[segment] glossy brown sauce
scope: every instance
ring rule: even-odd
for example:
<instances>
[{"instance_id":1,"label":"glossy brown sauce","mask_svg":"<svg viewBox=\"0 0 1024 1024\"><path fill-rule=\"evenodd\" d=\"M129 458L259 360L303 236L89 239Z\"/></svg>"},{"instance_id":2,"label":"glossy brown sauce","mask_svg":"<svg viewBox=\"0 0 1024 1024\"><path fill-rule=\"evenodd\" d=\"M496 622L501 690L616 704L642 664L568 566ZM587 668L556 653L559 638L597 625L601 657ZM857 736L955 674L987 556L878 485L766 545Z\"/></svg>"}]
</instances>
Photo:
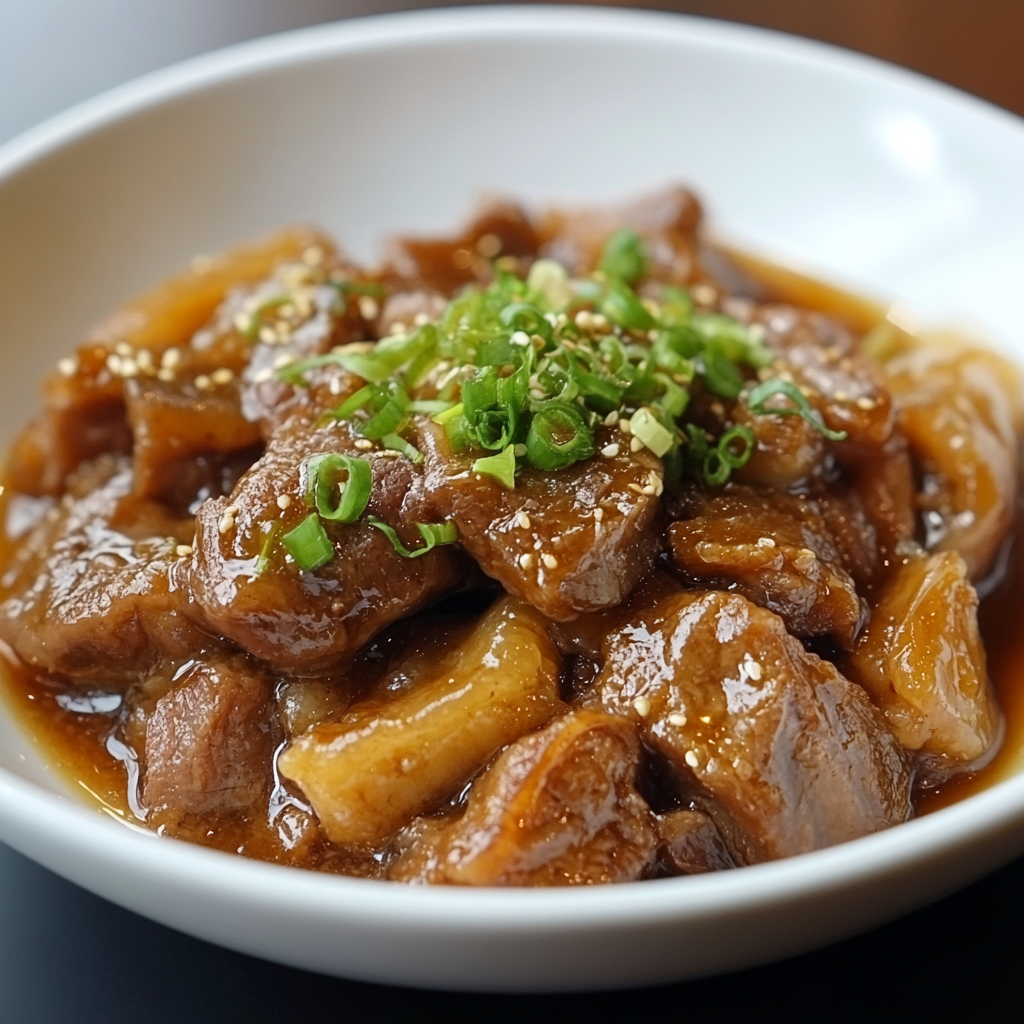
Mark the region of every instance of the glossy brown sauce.
<instances>
[{"instance_id":1,"label":"glossy brown sauce","mask_svg":"<svg viewBox=\"0 0 1024 1024\"><path fill-rule=\"evenodd\" d=\"M0 653L0 693L50 768L98 810L129 825L138 820L132 810L137 780L132 752L117 739L121 701L112 695L96 693L70 698L64 687L32 672L4 651ZM1006 720L1005 740L996 756L984 770L959 776L933 790L917 793L915 811L924 815L978 792L1014 774L1024 759L1024 632L1019 625L1024 598L1024 515L1021 511L991 577L982 584L979 623L988 658L988 670ZM282 836L292 825L290 814L302 804L280 786L273 793L265 821L254 821L251 812L218 816L217 831L209 831L201 842L228 852L350 874L374 874L372 863L358 863L346 852L318 842L313 849L295 850L295 857L281 855L291 845ZM865 333L886 317L882 306L796 272L731 248L721 247L732 263L754 282L761 298L817 309L839 319L859 333ZM15 542L0 528L0 564L5 564ZM0 497L0 523L7 522L7 497Z\"/></svg>"}]
</instances>

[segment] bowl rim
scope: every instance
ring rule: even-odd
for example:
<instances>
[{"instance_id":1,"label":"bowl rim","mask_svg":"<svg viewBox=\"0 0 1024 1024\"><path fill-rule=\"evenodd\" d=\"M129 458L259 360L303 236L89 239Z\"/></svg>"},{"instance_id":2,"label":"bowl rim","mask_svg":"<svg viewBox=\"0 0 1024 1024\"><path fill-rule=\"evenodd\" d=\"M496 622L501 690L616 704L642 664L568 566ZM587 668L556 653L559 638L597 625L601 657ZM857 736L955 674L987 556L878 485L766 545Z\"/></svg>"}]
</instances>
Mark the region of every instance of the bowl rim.
<instances>
[{"instance_id":1,"label":"bowl rim","mask_svg":"<svg viewBox=\"0 0 1024 1024\"><path fill-rule=\"evenodd\" d=\"M390 884L275 865L159 837L138 827L117 829L97 813L0 768L0 818L12 832L36 835L133 875L144 872L207 894L219 903L229 896L271 909L284 903L311 919L345 917L421 931L474 929L483 933L618 927L630 923L705 919L858 887L872 880L901 873L931 859L951 856L1024 827L1024 771L943 809L894 828L819 851L735 871L657 880L645 884L552 889L471 889ZM744 51L898 88L952 107L999 130L1024 134L1024 120L1007 111L920 74L833 46L754 27L679 14L603 8L493 6L394 13L331 23L242 43L156 71L75 106L0 146L0 186L89 136L206 89L302 63L398 48L518 36L620 38Z\"/></svg>"}]
</instances>

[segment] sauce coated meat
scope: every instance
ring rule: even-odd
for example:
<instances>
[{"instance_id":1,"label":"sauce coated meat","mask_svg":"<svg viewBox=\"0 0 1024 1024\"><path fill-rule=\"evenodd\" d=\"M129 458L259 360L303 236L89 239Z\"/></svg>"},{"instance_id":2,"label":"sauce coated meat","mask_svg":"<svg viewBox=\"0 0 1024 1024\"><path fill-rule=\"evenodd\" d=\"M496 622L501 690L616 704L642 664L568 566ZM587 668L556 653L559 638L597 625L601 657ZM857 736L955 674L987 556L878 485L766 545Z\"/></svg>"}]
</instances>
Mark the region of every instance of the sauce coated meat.
<instances>
[{"instance_id":1,"label":"sauce coated meat","mask_svg":"<svg viewBox=\"0 0 1024 1024\"><path fill-rule=\"evenodd\" d=\"M789 290L703 241L701 204L685 189L670 189L619 209L527 213L510 202L492 203L452 239L397 239L377 269L355 266L323 234L296 229L194 266L97 326L45 381L43 409L10 447L5 472L5 544L0 555L0 637L10 654L10 691L31 699L31 726L98 785L114 814L178 838L280 863L412 884L543 886L611 883L724 870L815 850L901 824L940 792L986 771L1008 735L979 624L978 586L992 591L1010 562L1022 416L1019 374L999 357L961 341L915 339L819 292Z\"/></svg>"}]
</instances>

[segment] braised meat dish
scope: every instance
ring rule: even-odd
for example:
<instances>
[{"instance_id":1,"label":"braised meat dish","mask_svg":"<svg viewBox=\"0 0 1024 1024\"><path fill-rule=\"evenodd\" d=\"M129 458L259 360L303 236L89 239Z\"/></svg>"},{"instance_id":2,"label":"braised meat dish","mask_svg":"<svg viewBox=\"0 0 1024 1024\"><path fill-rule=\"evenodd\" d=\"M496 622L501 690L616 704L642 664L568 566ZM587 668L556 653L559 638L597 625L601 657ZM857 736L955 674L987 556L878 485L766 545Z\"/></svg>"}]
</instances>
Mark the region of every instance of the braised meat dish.
<instances>
[{"instance_id":1,"label":"braised meat dish","mask_svg":"<svg viewBox=\"0 0 1024 1024\"><path fill-rule=\"evenodd\" d=\"M92 767L111 814L170 836L293 866L420 884L540 886L620 882L728 869L816 850L901 824L931 791L986 767L1005 736L978 621L979 594L1004 572L1015 519L1022 409L1018 371L998 355L956 339L921 339L880 318L875 325L835 304L785 300L745 264L704 240L699 201L679 187L621 208L528 214L510 202L489 203L456 238L395 240L378 267L357 266L323 233L298 228L220 257L205 257L97 326L45 381L43 410L16 439L6 460L0 630L13 679Z\"/></svg>"}]
</instances>

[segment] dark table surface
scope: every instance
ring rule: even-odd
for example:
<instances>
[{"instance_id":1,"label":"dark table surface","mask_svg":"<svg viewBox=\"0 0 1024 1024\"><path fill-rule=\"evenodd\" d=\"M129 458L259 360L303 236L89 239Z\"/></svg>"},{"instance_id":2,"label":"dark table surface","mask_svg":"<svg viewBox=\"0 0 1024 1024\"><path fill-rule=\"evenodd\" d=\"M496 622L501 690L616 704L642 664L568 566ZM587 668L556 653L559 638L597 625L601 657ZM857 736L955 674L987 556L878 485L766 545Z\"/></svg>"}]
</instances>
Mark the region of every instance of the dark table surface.
<instances>
[{"instance_id":1,"label":"dark table surface","mask_svg":"<svg viewBox=\"0 0 1024 1024\"><path fill-rule=\"evenodd\" d=\"M985 1022L1024 1017L1024 859L913 915L859 937L801 957L733 975L644 990L586 995L506 996L464 995L389 988L313 975L221 949L157 925L91 895L0 845L0 1020L8 1024L82 1024L124 1022L212 1022L359 1021L418 1020L451 1012L453 1018L486 1020L496 1011L543 1019L639 1021L638 1013L668 1010L679 1024L780 1021L789 1024L903 1020L916 1024Z\"/></svg>"},{"instance_id":2,"label":"dark table surface","mask_svg":"<svg viewBox=\"0 0 1024 1024\"><path fill-rule=\"evenodd\" d=\"M818 952L735 975L674 986L613 994L523 997L472 996L393 989L311 975L210 946L128 913L75 887L0 845L0 1020L6 1024L89 1024L93 1022L270 1022L312 1019L375 1021L425 1015L425 1011L488 1015L497 1009L543 1017L636 1019L638 1010L668 1010L681 1022L784 1021L788 1023L882 1020L973 1022L1024 1018L1024 858L933 906L885 927ZM1024 72L1021 65L1024 0L654 0L645 5L735 19L820 38L894 60L976 92L1013 110L1024 112ZM415 0L342 0L325 6L324 17L423 5Z\"/></svg>"}]
</instances>

